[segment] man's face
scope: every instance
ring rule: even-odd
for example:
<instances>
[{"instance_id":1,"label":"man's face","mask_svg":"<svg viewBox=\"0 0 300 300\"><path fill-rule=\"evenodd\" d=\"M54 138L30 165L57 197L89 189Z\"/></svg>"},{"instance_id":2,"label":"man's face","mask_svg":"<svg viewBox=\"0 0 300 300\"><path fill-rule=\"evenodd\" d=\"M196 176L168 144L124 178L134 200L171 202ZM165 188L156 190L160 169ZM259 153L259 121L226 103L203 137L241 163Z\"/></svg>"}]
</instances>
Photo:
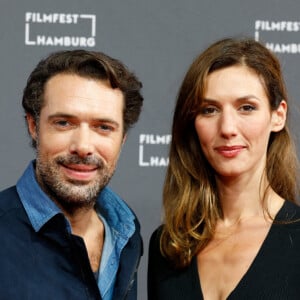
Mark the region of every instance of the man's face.
<instances>
[{"instance_id":1,"label":"man's face","mask_svg":"<svg viewBox=\"0 0 300 300\"><path fill-rule=\"evenodd\" d=\"M44 102L37 125L31 115L27 116L30 133L37 142L37 153L36 174L38 182L47 194L60 206L65 210L71 212L79 208L88 208L92 207L101 189L107 184L114 172L124 138L123 133L123 109L124 101L122 92L118 89L112 89L107 82L87 78L72 74L57 74L47 82L45 89Z\"/></svg>"}]
</instances>

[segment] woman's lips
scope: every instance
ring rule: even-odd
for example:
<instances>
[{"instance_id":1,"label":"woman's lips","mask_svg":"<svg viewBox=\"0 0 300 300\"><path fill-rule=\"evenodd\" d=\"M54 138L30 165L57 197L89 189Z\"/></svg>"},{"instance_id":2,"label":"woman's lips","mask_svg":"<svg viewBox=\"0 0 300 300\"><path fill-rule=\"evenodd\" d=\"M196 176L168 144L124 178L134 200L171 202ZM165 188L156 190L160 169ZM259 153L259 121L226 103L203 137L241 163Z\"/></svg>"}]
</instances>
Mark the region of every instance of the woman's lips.
<instances>
[{"instance_id":1,"label":"woman's lips","mask_svg":"<svg viewBox=\"0 0 300 300\"><path fill-rule=\"evenodd\" d=\"M245 149L245 146L237 145L233 146L220 146L215 148L216 151L220 154L225 157L230 158L236 157L239 153Z\"/></svg>"}]
</instances>

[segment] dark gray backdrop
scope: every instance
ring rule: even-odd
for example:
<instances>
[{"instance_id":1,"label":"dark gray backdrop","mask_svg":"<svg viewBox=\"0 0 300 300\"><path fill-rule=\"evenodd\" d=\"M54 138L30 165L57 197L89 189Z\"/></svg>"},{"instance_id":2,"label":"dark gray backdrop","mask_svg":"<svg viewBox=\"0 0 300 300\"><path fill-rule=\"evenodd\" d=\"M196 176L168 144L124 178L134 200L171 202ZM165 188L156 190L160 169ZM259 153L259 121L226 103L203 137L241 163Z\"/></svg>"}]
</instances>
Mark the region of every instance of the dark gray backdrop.
<instances>
[{"instance_id":1,"label":"dark gray backdrop","mask_svg":"<svg viewBox=\"0 0 300 300\"><path fill-rule=\"evenodd\" d=\"M140 77L144 85L143 92L145 99L143 111L140 121L130 132L119 162L119 166L111 183L112 188L122 196L135 211L141 222L145 249L140 268L139 279L139 299L146 299L146 277L149 235L161 221L161 194L166 162L172 115L176 93L185 71L196 55L213 41L220 38L230 36L248 36L255 37L272 47L281 60L290 97L293 134L297 135L300 120L298 111L300 63L300 2L296 0L275 1L205 0L85 0L54 0L50 1L32 0L0 0L0 57L1 61L0 100L0 136L1 140L0 153L0 189L14 184L34 155L29 143L20 102L23 88L28 75L40 59L50 52L63 49L84 48L102 51L125 62ZM81 38L81 44L76 47L77 37ZM300 141L296 140L298 150Z\"/></svg>"}]
</instances>

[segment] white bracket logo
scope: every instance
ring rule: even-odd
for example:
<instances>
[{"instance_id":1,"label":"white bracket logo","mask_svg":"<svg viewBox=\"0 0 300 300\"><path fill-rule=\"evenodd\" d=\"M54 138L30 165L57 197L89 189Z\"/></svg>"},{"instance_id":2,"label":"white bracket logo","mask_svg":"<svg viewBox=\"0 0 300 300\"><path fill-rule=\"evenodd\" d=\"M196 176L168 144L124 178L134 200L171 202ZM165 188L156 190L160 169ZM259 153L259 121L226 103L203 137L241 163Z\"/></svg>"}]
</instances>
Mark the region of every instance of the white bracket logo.
<instances>
[{"instance_id":1,"label":"white bracket logo","mask_svg":"<svg viewBox=\"0 0 300 300\"><path fill-rule=\"evenodd\" d=\"M94 47L96 43L95 39L96 37L96 15L90 14L73 14L57 13L53 13L25 12L25 44L31 46L60 46L87 47ZM75 34L64 35L60 32L54 35L39 34L33 33L33 25L45 24L49 24L50 27L53 24L65 26L75 25L79 26L82 23L86 23L87 20L91 23L88 24L89 32L85 35L73 35Z\"/></svg>"}]
</instances>

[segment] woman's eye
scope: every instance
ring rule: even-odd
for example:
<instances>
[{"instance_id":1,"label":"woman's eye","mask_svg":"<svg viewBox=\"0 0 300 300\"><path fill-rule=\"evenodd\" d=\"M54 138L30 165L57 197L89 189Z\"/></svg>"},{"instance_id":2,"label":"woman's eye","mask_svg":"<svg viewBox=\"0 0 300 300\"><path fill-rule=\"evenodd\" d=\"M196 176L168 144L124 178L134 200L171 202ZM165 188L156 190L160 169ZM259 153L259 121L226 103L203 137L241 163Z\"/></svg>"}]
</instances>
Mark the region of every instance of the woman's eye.
<instances>
[{"instance_id":1,"label":"woman's eye","mask_svg":"<svg viewBox=\"0 0 300 300\"><path fill-rule=\"evenodd\" d=\"M209 115L213 114L217 112L217 108L215 107L207 106L209 107L203 107L200 111L201 114L204 115Z\"/></svg>"},{"instance_id":2,"label":"woman's eye","mask_svg":"<svg viewBox=\"0 0 300 300\"><path fill-rule=\"evenodd\" d=\"M248 104L249 105L244 105L239 109L242 111L246 112L250 112L257 109L256 108L256 107L252 105Z\"/></svg>"}]
</instances>

